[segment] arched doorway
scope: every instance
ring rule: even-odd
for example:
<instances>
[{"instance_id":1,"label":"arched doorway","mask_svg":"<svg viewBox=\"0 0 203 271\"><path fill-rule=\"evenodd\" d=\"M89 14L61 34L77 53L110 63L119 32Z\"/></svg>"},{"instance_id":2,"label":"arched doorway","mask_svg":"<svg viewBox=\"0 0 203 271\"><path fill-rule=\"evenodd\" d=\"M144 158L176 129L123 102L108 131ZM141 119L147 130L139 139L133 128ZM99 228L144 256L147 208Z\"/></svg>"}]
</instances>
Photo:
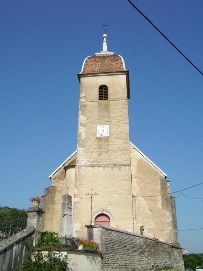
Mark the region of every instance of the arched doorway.
<instances>
[{"instance_id":1,"label":"arched doorway","mask_svg":"<svg viewBox=\"0 0 203 271\"><path fill-rule=\"evenodd\" d=\"M110 220L109 216L103 213L102 213L98 215L97 215L94 222L95 225L101 225L105 226L110 227Z\"/></svg>"}]
</instances>

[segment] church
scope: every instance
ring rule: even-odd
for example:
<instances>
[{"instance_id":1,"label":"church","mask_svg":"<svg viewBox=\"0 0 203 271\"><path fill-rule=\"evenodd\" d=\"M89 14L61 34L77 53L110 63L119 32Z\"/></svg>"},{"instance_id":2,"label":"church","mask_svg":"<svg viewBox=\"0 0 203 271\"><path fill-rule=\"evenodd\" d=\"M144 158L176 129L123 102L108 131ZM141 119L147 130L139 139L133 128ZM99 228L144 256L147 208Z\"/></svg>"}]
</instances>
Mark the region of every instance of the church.
<instances>
[{"instance_id":1,"label":"church","mask_svg":"<svg viewBox=\"0 0 203 271\"><path fill-rule=\"evenodd\" d=\"M101 51L92 56L87 57L83 62L81 71L78 75L80 87L80 95L78 117L78 126L77 149L63 162L57 167L49 177L52 185L45 190L43 208L44 212L43 219L43 231L55 231L60 237L69 236L85 238L87 234L86 225L100 224L109 227L115 228L151 238L155 238L168 243L177 243L177 225L175 205L175 200L170 193L170 183L167 179L167 175L133 144L129 139L128 99L130 99L129 71L126 69L124 60L121 56L108 51L107 44L107 35L106 32L103 36L103 47Z\"/></svg>"}]
</instances>

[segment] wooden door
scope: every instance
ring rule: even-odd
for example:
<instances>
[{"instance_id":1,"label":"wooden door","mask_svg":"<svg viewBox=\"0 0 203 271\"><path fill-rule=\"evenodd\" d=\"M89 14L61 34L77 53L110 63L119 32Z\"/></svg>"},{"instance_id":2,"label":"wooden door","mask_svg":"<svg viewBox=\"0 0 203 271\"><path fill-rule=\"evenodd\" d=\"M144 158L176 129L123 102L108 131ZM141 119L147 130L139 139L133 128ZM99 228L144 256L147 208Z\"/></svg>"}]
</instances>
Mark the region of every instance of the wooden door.
<instances>
[{"instance_id":1,"label":"wooden door","mask_svg":"<svg viewBox=\"0 0 203 271\"><path fill-rule=\"evenodd\" d=\"M104 214L99 214L95 219L94 224L97 225L103 225L105 226L110 227L110 219L108 215Z\"/></svg>"}]
</instances>

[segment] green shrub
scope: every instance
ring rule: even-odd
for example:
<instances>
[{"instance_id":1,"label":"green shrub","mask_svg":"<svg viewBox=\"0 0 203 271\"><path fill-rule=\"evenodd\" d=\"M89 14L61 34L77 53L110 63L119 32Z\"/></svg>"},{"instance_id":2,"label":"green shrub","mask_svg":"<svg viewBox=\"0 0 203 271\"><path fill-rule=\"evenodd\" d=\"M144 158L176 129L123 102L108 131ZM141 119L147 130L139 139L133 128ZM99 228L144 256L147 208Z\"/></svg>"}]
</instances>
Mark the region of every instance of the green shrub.
<instances>
[{"instance_id":1,"label":"green shrub","mask_svg":"<svg viewBox=\"0 0 203 271\"><path fill-rule=\"evenodd\" d=\"M13 271L65 271L67 267L67 261L66 256L62 256L62 254L61 253L51 252L46 253L48 254L44 254L41 252L34 252L33 254L33 258L29 260L26 260L21 268L14 268Z\"/></svg>"},{"instance_id":2,"label":"green shrub","mask_svg":"<svg viewBox=\"0 0 203 271\"><path fill-rule=\"evenodd\" d=\"M47 231L42 233L40 245L56 245L60 244L60 241L58 237L58 234L54 232L49 232Z\"/></svg>"},{"instance_id":3,"label":"green shrub","mask_svg":"<svg viewBox=\"0 0 203 271\"><path fill-rule=\"evenodd\" d=\"M25 261L22 266L21 268L14 268L13 271L65 271L67 266L67 260L66 256L63 256L61 252L58 252L50 251L51 247L53 247L60 244L60 241L57 234L54 232L49 232L47 231L42 233L41 240L39 246L45 246L49 247L49 251L45 253L41 251L36 251L34 247L32 245L28 244L27 245L27 250L31 253L32 257L31 259Z\"/></svg>"}]
</instances>

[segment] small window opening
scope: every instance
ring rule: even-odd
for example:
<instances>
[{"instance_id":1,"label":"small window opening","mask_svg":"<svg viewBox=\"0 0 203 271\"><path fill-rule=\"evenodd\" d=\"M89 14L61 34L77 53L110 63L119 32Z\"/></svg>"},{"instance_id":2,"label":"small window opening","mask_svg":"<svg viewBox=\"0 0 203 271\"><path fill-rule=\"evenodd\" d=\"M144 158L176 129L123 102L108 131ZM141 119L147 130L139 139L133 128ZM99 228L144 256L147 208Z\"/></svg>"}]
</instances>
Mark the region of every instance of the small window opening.
<instances>
[{"instance_id":1,"label":"small window opening","mask_svg":"<svg viewBox=\"0 0 203 271\"><path fill-rule=\"evenodd\" d=\"M101 85L99 88L99 100L108 100L108 87L105 85Z\"/></svg>"}]
</instances>

